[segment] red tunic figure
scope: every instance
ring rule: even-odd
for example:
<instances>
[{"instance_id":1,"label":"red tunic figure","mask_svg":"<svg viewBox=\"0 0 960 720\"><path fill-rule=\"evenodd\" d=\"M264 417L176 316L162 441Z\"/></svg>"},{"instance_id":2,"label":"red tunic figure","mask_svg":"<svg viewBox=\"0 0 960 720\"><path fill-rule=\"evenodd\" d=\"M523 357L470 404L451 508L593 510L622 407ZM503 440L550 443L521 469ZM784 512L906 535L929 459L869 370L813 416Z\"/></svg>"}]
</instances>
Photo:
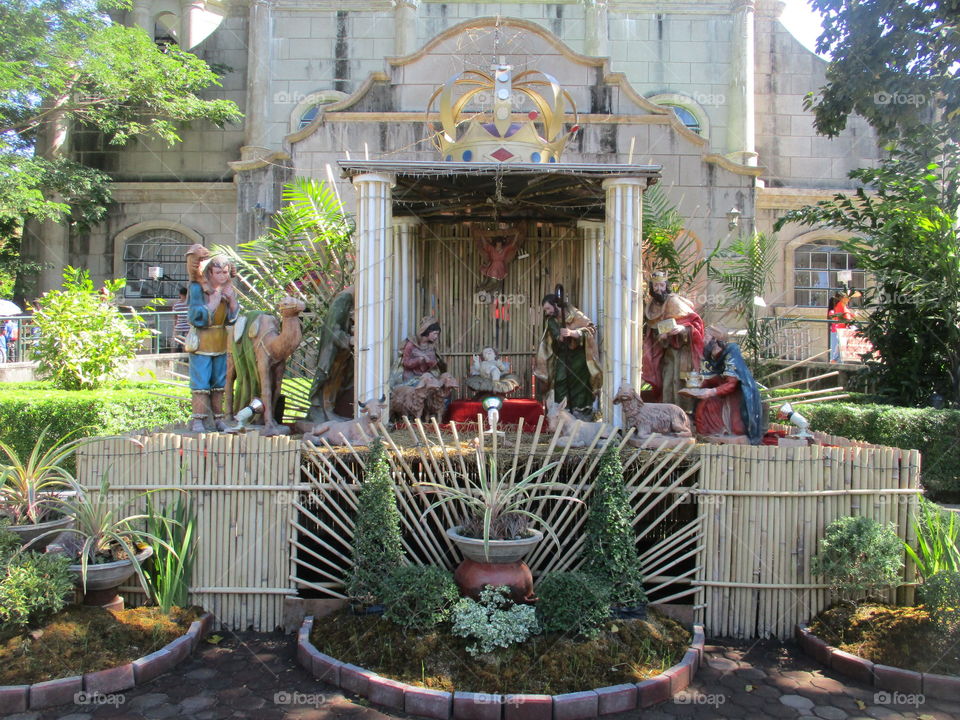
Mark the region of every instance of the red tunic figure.
<instances>
[{"instance_id":1,"label":"red tunic figure","mask_svg":"<svg viewBox=\"0 0 960 720\"><path fill-rule=\"evenodd\" d=\"M514 228L502 228L498 230L486 230L476 227L471 228L472 233L479 243L479 250L482 257L480 272L483 277L480 285L481 289L489 289L494 287L505 279L510 264L516 256L519 242L525 233L525 223L520 223Z\"/></svg>"}]
</instances>

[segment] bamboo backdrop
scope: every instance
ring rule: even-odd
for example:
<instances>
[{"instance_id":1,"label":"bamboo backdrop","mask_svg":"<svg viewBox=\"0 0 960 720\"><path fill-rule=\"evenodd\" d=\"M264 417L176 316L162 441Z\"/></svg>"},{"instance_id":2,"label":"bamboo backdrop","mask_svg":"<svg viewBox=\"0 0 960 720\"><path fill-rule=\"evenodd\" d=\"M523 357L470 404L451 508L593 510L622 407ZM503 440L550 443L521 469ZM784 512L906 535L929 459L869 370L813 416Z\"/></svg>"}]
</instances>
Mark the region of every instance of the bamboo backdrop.
<instances>
[{"instance_id":1,"label":"bamboo backdrop","mask_svg":"<svg viewBox=\"0 0 960 720\"><path fill-rule=\"evenodd\" d=\"M420 269L416 279L414 295L416 316L411 326L415 328L422 316L436 315L442 328L439 344L450 365L449 370L455 377L467 378L471 357L487 346L492 346L511 359L513 370L524 383L515 396L531 397L532 357L543 332L544 324L540 301L545 294L553 293L557 284L562 284L571 304L581 307L583 241L577 227L530 223L526 239L521 241L518 254L528 253L529 257L516 259L511 263L505 280L492 290L478 291L481 260L476 242L465 225L431 225L418 228L420 238L415 242L416 254L415 267ZM495 317L495 306L482 300L498 295L509 301L508 319ZM463 386L459 397L471 397L471 393Z\"/></svg>"},{"instance_id":2,"label":"bamboo backdrop","mask_svg":"<svg viewBox=\"0 0 960 720\"><path fill-rule=\"evenodd\" d=\"M650 602L692 601L711 636L788 637L795 623L806 621L831 602L825 587L809 574L809 562L828 522L845 515L864 515L895 524L899 537L914 542L909 518L917 500L920 453L819 436L828 445L792 448L699 444L683 450L637 451L619 439L594 441L590 448L568 449L540 423L533 433L510 432L494 447L488 435L482 452L495 453L501 468L529 472L549 462L559 462L548 478L563 483L568 494L588 501L600 452L608 441L623 446L624 470ZM199 550L192 587L192 601L211 609L230 628L270 630L281 624L284 597L300 594L343 598L343 583L350 571L353 522L365 455L345 448L313 448L287 437L157 434L131 439L105 439L83 450L77 472L88 489L108 470L117 501L127 502L149 488L179 487L190 492L197 506ZM473 434L418 423L386 435L402 520L403 538L409 561L453 567L458 558L444 532L459 519L455 507L424 513L430 499L412 485L419 480L458 482L473 473ZM559 545L546 539L527 559L535 575L579 566L585 505L548 500L540 509L559 537ZM911 601L913 588L907 584L896 593L899 601ZM908 560L903 578L911 581L915 569ZM171 499L175 492L164 490L157 499Z\"/></svg>"}]
</instances>

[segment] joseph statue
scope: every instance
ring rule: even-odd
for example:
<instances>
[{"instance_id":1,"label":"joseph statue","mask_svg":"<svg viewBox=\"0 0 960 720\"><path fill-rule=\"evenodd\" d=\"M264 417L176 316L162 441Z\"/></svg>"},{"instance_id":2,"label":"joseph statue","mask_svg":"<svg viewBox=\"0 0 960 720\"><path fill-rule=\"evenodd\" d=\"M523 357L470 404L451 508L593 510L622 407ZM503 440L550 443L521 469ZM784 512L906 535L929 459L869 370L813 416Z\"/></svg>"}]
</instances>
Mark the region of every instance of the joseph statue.
<instances>
[{"instance_id":1,"label":"joseph statue","mask_svg":"<svg viewBox=\"0 0 960 720\"><path fill-rule=\"evenodd\" d=\"M592 420L594 400L602 385L602 369L600 364L596 338L596 327L586 315L573 306L566 303L561 294L562 290L558 285L559 293L544 295L542 306L546 324L534 363L534 372L541 389L546 393L552 390L554 402L559 403L566 399L568 408L576 416L584 420Z\"/></svg>"}]
</instances>

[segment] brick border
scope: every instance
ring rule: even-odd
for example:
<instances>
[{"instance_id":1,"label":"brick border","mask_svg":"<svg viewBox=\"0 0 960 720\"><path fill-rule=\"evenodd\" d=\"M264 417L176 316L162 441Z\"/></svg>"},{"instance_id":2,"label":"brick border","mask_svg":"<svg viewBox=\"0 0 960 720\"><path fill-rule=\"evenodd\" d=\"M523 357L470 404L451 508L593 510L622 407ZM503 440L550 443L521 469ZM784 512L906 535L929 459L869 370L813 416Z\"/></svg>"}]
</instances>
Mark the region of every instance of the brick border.
<instances>
[{"instance_id":1,"label":"brick border","mask_svg":"<svg viewBox=\"0 0 960 720\"><path fill-rule=\"evenodd\" d=\"M212 613L207 612L191 624L186 633L159 650L124 665L73 677L57 679L28 685L0 686L0 715L12 714L45 708L72 702L76 694L81 692L105 694L116 693L147 682L168 671L192 653L199 643L212 629L214 618Z\"/></svg>"},{"instance_id":2,"label":"brick border","mask_svg":"<svg viewBox=\"0 0 960 720\"><path fill-rule=\"evenodd\" d=\"M361 696L389 708L403 709L406 713L433 720L498 720L502 717L530 720L587 720L609 714L645 708L668 699L673 695L686 689L700 667L705 639L703 625L694 625L691 645L680 662L658 676L639 683L630 683L559 695L508 695L437 691L404 684L338 660L319 651L309 640L315 617L307 615L297 634L297 658L300 665L321 681Z\"/></svg>"},{"instance_id":3,"label":"brick border","mask_svg":"<svg viewBox=\"0 0 960 720\"><path fill-rule=\"evenodd\" d=\"M893 692L920 694L939 699L954 700L960 696L960 677L913 671L879 664L838 649L829 645L810 631L808 626L797 625L795 629L795 637L804 653L818 662L831 668L840 674L878 689Z\"/></svg>"}]
</instances>

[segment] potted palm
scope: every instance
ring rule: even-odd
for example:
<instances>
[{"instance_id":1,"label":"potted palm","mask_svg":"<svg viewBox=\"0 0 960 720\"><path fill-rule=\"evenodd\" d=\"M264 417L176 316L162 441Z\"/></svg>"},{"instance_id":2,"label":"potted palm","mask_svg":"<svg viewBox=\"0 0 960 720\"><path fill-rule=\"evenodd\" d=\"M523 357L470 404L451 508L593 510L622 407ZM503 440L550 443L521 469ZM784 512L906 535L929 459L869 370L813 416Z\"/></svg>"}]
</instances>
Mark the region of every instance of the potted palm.
<instances>
[{"instance_id":1,"label":"potted palm","mask_svg":"<svg viewBox=\"0 0 960 720\"><path fill-rule=\"evenodd\" d=\"M64 509L64 501L77 485L66 465L79 446L91 442L90 438L71 438L75 431L57 440L49 448L44 449L50 429L49 424L40 433L31 451L25 458L11 445L0 441L0 448L7 461L0 464L0 514L10 519L9 529L19 537L23 545L43 535L48 543L53 534L70 526L74 520ZM46 542L32 542L33 549L42 550Z\"/></svg>"},{"instance_id":2,"label":"potted palm","mask_svg":"<svg viewBox=\"0 0 960 720\"><path fill-rule=\"evenodd\" d=\"M134 525L150 517L145 513L127 514L137 501L150 493L171 488L159 488L142 493L124 504L119 504L109 495L110 485L105 472L97 492L88 494L79 493L64 502L65 511L75 519L73 526L62 531L49 531L59 536L48 547L47 551L65 554L75 560L70 566L84 595L84 604L99 605L113 609L123 609L123 600L116 590L135 573L145 591L149 593L149 584L142 565L153 553L151 545L161 547L176 556L176 550L165 540Z\"/></svg>"},{"instance_id":3,"label":"potted palm","mask_svg":"<svg viewBox=\"0 0 960 720\"><path fill-rule=\"evenodd\" d=\"M531 509L533 501L558 500L582 503L579 499L561 492L569 487L563 483L538 481L557 466L557 462L550 463L517 480L518 467L514 467L505 473L499 473L495 450L488 457L480 443L475 443L476 474L457 474L450 485L432 482L421 482L416 485L440 496L425 510L424 515L442 506L454 505L464 517L460 524L448 529L447 535L464 556L454 575L462 593L476 598L486 585L509 585L514 600L529 602L534 599L532 576L528 567L522 560L543 538L545 533L556 541L556 537L543 518Z\"/></svg>"}]
</instances>

